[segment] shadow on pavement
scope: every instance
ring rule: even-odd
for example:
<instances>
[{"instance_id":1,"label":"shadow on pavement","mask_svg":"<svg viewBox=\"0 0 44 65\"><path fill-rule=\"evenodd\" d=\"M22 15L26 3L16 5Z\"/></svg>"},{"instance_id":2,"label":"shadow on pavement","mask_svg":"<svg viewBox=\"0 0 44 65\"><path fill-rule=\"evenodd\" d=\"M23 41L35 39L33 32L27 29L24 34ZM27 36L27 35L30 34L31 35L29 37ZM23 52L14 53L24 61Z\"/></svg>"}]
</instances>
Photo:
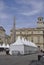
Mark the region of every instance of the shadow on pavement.
<instances>
[{"instance_id":1,"label":"shadow on pavement","mask_svg":"<svg viewBox=\"0 0 44 65\"><path fill-rule=\"evenodd\" d=\"M32 60L29 65L44 65L44 59L42 58L41 57L40 61L36 60Z\"/></svg>"}]
</instances>

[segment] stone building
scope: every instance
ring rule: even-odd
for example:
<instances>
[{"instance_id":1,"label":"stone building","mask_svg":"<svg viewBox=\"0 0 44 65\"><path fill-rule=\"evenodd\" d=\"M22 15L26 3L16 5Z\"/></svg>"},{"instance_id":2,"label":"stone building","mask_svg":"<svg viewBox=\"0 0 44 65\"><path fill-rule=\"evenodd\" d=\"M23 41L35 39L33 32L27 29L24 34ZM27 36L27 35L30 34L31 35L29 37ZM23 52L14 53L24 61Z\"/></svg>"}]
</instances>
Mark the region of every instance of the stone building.
<instances>
[{"instance_id":1,"label":"stone building","mask_svg":"<svg viewBox=\"0 0 44 65\"><path fill-rule=\"evenodd\" d=\"M0 27L0 44L2 45L4 42L6 46L6 44L10 44L10 36L6 34L6 33L5 29L1 26Z\"/></svg>"},{"instance_id":2,"label":"stone building","mask_svg":"<svg viewBox=\"0 0 44 65\"><path fill-rule=\"evenodd\" d=\"M10 40L10 36L6 34L5 37L5 42L6 44L10 44L11 43Z\"/></svg>"},{"instance_id":3,"label":"stone building","mask_svg":"<svg viewBox=\"0 0 44 65\"><path fill-rule=\"evenodd\" d=\"M5 43L5 30L1 25L0 28L0 41L1 45L3 43Z\"/></svg>"},{"instance_id":4,"label":"stone building","mask_svg":"<svg viewBox=\"0 0 44 65\"><path fill-rule=\"evenodd\" d=\"M44 21L43 17L38 17L37 26L36 28L26 28L16 29L16 40L19 35L22 39L23 36L25 40L26 39L33 42L39 47L42 49L44 48ZM11 34L12 34L12 30L11 29ZM12 38L12 35L11 36L10 34L11 38Z\"/></svg>"}]
</instances>

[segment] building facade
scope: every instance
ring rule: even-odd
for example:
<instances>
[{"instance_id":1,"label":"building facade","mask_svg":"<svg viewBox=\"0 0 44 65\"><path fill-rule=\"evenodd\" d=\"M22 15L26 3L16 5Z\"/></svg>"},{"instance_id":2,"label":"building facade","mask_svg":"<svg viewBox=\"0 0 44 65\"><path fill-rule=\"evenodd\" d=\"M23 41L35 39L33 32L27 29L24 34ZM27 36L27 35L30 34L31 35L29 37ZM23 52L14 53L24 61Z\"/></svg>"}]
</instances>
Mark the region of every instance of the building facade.
<instances>
[{"instance_id":1,"label":"building facade","mask_svg":"<svg viewBox=\"0 0 44 65\"><path fill-rule=\"evenodd\" d=\"M0 41L1 45L3 43L5 43L5 30L1 25L0 28Z\"/></svg>"},{"instance_id":2,"label":"building facade","mask_svg":"<svg viewBox=\"0 0 44 65\"><path fill-rule=\"evenodd\" d=\"M1 26L0 27L0 44L2 45L4 42L6 46L6 44L10 44L10 36L6 34L6 33L5 29Z\"/></svg>"},{"instance_id":3,"label":"building facade","mask_svg":"<svg viewBox=\"0 0 44 65\"><path fill-rule=\"evenodd\" d=\"M14 30L16 31L16 40L19 35L22 39L23 36L25 40L26 39L33 42L39 47L42 49L44 48L44 21L43 17L38 17L37 26L36 28L23 28ZM11 35L10 35L12 39L12 30L11 32Z\"/></svg>"}]
</instances>

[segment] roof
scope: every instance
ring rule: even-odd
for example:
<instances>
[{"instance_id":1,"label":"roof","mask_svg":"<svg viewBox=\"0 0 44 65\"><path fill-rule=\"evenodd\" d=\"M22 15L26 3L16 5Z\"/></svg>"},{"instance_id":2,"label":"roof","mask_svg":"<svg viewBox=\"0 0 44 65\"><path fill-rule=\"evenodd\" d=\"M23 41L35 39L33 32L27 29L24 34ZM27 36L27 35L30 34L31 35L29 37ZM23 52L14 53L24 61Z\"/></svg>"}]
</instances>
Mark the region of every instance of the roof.
<instances>
[{"instance_id":1,"label":"roof","mask_svg":"<svg viewBox=\"0 0 44 65\"><path fill-rule=\"evenodd\" d=\"M28 46L37 47L34 43L31 42L26 40L25 38L25 41L23 37L22 40L19 36L15 43L12 44L15 45L24 45Z\"/></svg>"},{"instance_id":2,"label":"roof","mask_svg":"<svg viewBox=\"0 0 44 65\"><path fill-rule=\"evenodd\" d=\"M5 29L1 26L0 25L0 30L5 31Z\"/></svg>"},{"instance_id":3,"label":"roof","mask_svg":"<svg viewBox=\"0 0 44 65\"><path fill-rule=\"evenodd\" d=\"M43 27L39 28L38 27L34 28L22 28L16 29L16 33L18 30L18 32L27 31L37 31L42 30L40 31L44 30L44 28Z\"/></svg>"}]
</instances>

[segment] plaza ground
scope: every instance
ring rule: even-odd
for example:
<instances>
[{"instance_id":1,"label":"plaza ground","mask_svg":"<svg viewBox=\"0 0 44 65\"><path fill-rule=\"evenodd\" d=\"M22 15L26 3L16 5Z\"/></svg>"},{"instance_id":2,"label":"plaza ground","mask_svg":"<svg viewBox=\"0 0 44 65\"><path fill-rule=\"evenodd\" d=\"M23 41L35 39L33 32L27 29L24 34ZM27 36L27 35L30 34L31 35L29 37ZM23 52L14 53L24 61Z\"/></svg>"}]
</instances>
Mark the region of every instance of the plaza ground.
<instances>
[{"instance_id":1,"label":"plaza ground","mask_svg":"<svg viewBox=\"0 0 44 65\"><path fill-rule=\"evenodd\" d=\"M32 60L38 60L38 55L36 54L32 54L30 55L26 55L20 56L16 56L4 55L0 55L0 65L29 65Z\"/></svg>"}]
</instances>

